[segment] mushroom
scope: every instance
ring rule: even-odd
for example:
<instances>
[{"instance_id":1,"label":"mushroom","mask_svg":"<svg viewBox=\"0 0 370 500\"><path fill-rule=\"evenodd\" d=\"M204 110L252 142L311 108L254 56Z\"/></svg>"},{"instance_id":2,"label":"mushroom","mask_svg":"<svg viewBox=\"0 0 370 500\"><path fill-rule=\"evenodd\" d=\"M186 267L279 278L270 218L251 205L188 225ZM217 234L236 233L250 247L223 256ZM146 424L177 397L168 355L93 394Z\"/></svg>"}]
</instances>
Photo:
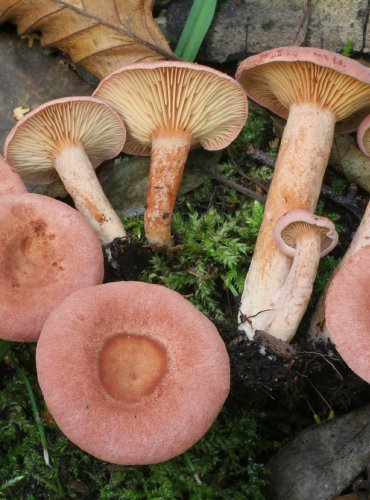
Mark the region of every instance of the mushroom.
<instances>
[{"instance_id":1,"label":"mushroom","mask_svg":"<svg viewBox=\"0 0 370 500\"><path fill-rule=\"evenodd\" d=\"M338 241L338 235L332 222L328 218L316 216L305 210L297 209L284 214L277 222L274 228L273 235L278 247L282 253L293 260L290 270L279 296L270 315L270 319L266 323L268 333L282 340L289 342L294 336L301 320L305 312L310 299L320 258L328 254L336 245Z\"/></svg>"},{"instance_id":2,"label":"mushroom","mask_svg":"<svg viewBox=\"0 0 370 500\"><path fill-rule=\"evenodd\" d=\"M342 265L334 277L329 287L326 298L326 306L325 310L327 325L330 332L330 337L342 358L353 371L370 384L370 295L369 291L370 275L370 243L357 252Z\"/></svg>"},{"instance_id":3,"label":"mushroom","mask_svg":"<svg viewBox=\"0 0 370 500\"><path fill-rule=\"evenodd\" d=\"M305 47L284 47L270 50L247 59L239 66L236 77L245 89L249 97L278 115L287 119L276 164L274 177L270 187L263 220L252 261L246 278L240 311L241 328L252 338L256 329L266 330L265 320L269 317L269 310L274 307L289 271L291 260L280 251L273 238L273 228L280 216L292 209L301 208L314 212L317 202L332 143L335 123L341 132L355 130L359 122L362 108L370 106L370 70L359 63L343 56L320 49Z\"/></svg>"},{"instance_id":4,"label":"mushroom","mask_svg":"<svg viewBox=\"0 0 370 500\"><path fill-rule=\"evenodd\" d=\"M186 159L191 146L199 144L207 150L218 150L226 147L239 133L247 117L247 101L243 90L237 82L230 77L214 69L191 63L176 61L160 61L148 63L137 63L125 66L104 79L93 94L106 101L120 113L127 127L127 140L124 147L124 152L138 155L151 155L149 181L144 218L146 237L153 247L167 247L172 244L171 231L173 209L181 180Z\"/></svg>"},{"instance_id":5,"label":"mushroom","mask_svg":"<svg viewBox=\"0 0 370 500\"><path fill-rule=\"evenodd\" d=\"M93 170L103 161L114 157L121 152L125 139L125 128L118 114L105 103L92 97L69 97L54 100L40 106L28 114L17 123L10 132L5 142L4 153L7 159L15 166L22 177L27 181L44 184L57 180L59 176L74 201L76 208L81 212L98 234L103 245L109 244L116 238L126 238L126 233L122 223L107 199Z\"/></svg>"},{"instance_id":6,"label":"mushroom","mask_svg":"<svg viewBox=\"0 0 370 500\"><path fill-rule=\"evenodd\" d=\"M0 197L0 324L0 338L15 341L36 341L47 316L69 293L82 287L100 284L103 279L103 255L98 237L77 211L66 204L42 195L27 193L25 194L8 194Z\"/></svg>"},{"instance_id":7,"label":"mushroom","mask_svg":"<svg viewBox=\"0 0 370 500\"><path fill-rule=\"evenodd\" d=\"M325 316L325 299L329 283L320 298L318 302L310 324L309 333L310 340L314 343L321 342L326 342L330 337L330 332L327 326ZM365 246L370 245L370 201L368 204L359 226L348 249L343 257L341 262L335 272L337 272L343 264ZM357 131L357 142L360 149L364 155L370 157L370 114L361 123Z\"/></svg>"},{"instance_id":8,"label":"mushroom","mask_svg":"<svg viewBox=\"0 0 370 500\"><path fill-rule=\"evenodd\" d=\"M51 314L45 324L37 346L36 360L39 383L47 405L57 424L70 440L85 451L102 460L119 464L149 464L168 460L182 453L199 440L212 424L228 395L230 379L228 354L215 326L198 310L178 293L161 286L137 282L116 282L79 290L70 295Z\"/></svg>"},{"instance_id":9,"label":"mushroom","mask_svg":"<svg viewBox=\"0 0 370 500\"><path fill-rule=\"evenodd\" d=\"M0 154L0 195L13 194L20 194L27 193L27 189L23 182L18 174L10 164Z\"/></svg>"}]
</instances>

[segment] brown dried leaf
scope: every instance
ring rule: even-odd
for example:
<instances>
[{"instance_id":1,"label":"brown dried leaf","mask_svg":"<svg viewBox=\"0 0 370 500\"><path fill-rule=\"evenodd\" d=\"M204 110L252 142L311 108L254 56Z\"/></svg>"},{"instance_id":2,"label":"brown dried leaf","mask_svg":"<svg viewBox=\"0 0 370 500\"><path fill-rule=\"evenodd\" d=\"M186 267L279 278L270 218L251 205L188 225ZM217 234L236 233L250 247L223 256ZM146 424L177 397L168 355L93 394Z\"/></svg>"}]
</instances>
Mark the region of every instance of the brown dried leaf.
<instances>
[{"instance_id":1,"label":"brown dried leaf","mask_svg":"<svg viewBox=\"0 0 370 500\"><path fill-rule=\"evenodd\" d=\"M142 60L149 61L167 58L175 58L152 16L152 8L153 0L78 0L59 1L53 0L0 0L0 22L8 21L17 25L18 35L23 36L35 31L41 32L41 46L46 47L55 47L71 56L73 61L83 66L94 75L100 79L116 69L122 65Z\"/></svg>"}]
</instances>

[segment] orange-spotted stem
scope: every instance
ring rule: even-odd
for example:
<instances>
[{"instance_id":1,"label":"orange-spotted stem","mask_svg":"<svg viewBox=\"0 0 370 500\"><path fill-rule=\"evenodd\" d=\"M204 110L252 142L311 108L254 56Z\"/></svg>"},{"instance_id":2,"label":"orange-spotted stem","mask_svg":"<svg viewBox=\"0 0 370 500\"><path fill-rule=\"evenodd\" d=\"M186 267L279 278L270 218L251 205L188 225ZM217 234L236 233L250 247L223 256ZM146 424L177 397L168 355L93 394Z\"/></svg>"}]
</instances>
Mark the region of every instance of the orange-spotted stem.
<instances>
[{"instance_id":1,"label":"orange-spotted stem","mask_svg":"<svg viewBox=\"0 0 370 500\"><path fill-rule=\"evenodd\" d=\"M172 245L171 229L172 225L173 211L177 195L182 179L184 166L191 146L191 137L185 133L162 132L157 134L153 137L149 178L145 212L144 217L145 233L150 244L155 247L168 247Z\"/></svg>"}]
</instances>

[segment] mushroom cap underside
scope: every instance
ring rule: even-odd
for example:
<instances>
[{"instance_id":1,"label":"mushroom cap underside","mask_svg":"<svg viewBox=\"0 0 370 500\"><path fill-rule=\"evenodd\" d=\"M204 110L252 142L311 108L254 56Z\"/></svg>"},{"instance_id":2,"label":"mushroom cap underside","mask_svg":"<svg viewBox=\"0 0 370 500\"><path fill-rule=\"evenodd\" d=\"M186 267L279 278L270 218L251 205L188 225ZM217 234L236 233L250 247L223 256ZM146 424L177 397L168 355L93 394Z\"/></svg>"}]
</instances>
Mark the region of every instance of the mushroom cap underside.
<instances>
[{"instance_id":1,"label":"mushroom cap underside","mask_svg":"<svg viewBox=\"0 0 370 500\"><path fill-rule=\"evenodd\" d=\"M281 47L264 52L248 58L240 64L235 77L245 89L248 96L255 101L281 117L287 119L291 104L312 103L330 110L335 114L337 122L336 128L337 132L349 132L357 129L358 125L370 110L370 72L368 68L356 61L344 56L318 48L306 47Z\"/></svg>"},{"instance_id":2,"label":"mushroom cap underside","mask_svg":"<svg viewBox=\"0 0 370 500\"><path fill-rule=\"evenodd\" d=\"M326 308L325 313L327 326L330 334L330 338L343 359L354 372L370 384L370 260L370 244L359 251L342 265L329 286L325 304Z\"/></svg>"},{"instance_id":3,"label":"mushroom cap underside","mask_svg":"<svg viewBox=\"0 0 370 500\"><path fill-rule=\"evenodd\" d=\"M39 382L49 409L57 423L70 440L92 455L105 461L123 464L148 464L167 460L183 452L201 438L215 419L229 392L229 362L225 347L214 325L189 302L179 294L161 286L135 282L121 282L86 288L70 295L49 317L42 332L37 348L37 367Z\"/></svg>"},{"instance_id":4,"label":"mushroom cap underside","mask_svg":"<svg viewBox=\"0 0 370 500\"><path fill-rule=\"evenodd\" d=\"M357 142L358 146L363 153L367 156L370 156L370 115L366 116L359 126L357 132Z\"/></svg>"},{"instance_id":5,"label":"mushroom cap underside","mask_svg":"<svg viewBox=\"0 0 370 500\"><path fill-rule=\"evenodd\" d=\"M286 213L278 219L273 230L274 238L281 251L288 256L293 258L296 250L297 240L301 236L310 232L315 231L320 234L321 240L321 257L326 255L338 244L338 235L335 229L334 223L327 218L318 216L304 209L295 209Z\"/></svg>"},{"instance_id":6,"label":"mushroom cap underside","mask_svg":"<svg viewBox=\"0 0 370 500\"><path fill-rule=\"evenodd\" d=\"M220 71L197 64L178 61L160 61L149 63L136 63L125 66L105 78L94 92L94 96L106 101L120 113L127 128L127 138L124 148L125 153L150 156L152 137L156 134L181 134L190 136L192 144L199 144L210 151L224 148L238 135L246 120L248 111L246 96L241 86L233 79Z\"/></svg>"},{"instance_id":7,"label":"mushroom cap underside","mask_svg":"<svg viewBox=\"0 0 370 500\"><path fill-rule=\"evenodd\" d=\"M7 137L4 148L4 155L18 171L24 180L40 184L53 182L59 178L54 166L54 160L60 150L69 146L81 146L84 150L94 168L106 160L113 158L119 154L122 150L126 135L124 124L118 114L107 104L93 97L83 96L77 97L60 98L43 104L26 115L14 126Z\"/></svg>"}]
</instances>

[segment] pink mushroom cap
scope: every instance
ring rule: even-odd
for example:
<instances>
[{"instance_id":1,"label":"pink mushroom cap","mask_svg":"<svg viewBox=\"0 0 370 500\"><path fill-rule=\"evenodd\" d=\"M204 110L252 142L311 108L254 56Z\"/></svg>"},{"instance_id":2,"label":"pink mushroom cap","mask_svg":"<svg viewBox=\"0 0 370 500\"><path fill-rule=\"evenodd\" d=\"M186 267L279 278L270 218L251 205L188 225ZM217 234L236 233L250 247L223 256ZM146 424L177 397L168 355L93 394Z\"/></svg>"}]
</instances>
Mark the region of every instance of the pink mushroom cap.
<instances>
[{"instance_id":1,"label":"pink mushroom cap","mask_svg":"<svg viewBox=\"0 0 370 500\"><path fill-rule=\"evenodd\" d=\"M370 156L370 115L369 115L364 118L364 119L359 126L357 132L357 142L358 146L363 153L367 156Z\"/></svg>"},{"instance_id":2,"label":"pink mushroom cap","mask_svg":"<svg viewBox=\"0 0 370 500\"><path fill-rule=\"evenodd\" d=\"M13 167L0 155L0 195L11 194L18 194L27 193L26 187L19 175Z\"/></svg>"},{"instance_id":3,"label":"pink mushroom cap","mask_svg":"<svg viewBox=\"0 0 370 500\"><path fill-rule=\"evenodd\" d=\"M328 218L317 216L306 210L302 209L294 209L284 214L276 223L273 232L274 238L280 250L286 255L293 258L296 251L296 240L302 232L315 226L321 235L321 257L326 255L338 244L338 235L335 229L335 225Z\"/></svg>"},{"instance_id":4,"label":"pink mushroom cap","mask_svg":"<svg viewBox=\"0 0 370 500\"><path fill-rule=\"evenodd\" d=\"M85 451L102 460L119 464L150 464L170 459L182 453L200 439L214 421L228 395L230 379L228 354L215 327L206 317L181 295L162 286L136 282L116 282L77 291L70 295L51 314L45 324L37 346L36 362L39 382L47 405L56 422L69 439Z\"/></svg>"},{"instance_id":5,"label":"pink mushroom cap","mask_svg":"<svg viewBox=\"0 0 370 500\"><path fill-rule=\"evenodd\" d=\"M370 260L370 244L359 251L342 265L330 285L326 298L326 320L331 339L342 358L353 371L370 384Z\"/></svg>"},{"instance_id":6,"label":"pink mushroom cap","mask_svg":"<svg viewBox=\"0 0 370 500\"><path fill-rule=\"evenodd\" d=\"M0 338L15 341L36 341L48 315L69 293L80 288L101 283L103 278L103 257L101 245L95 233L86 223L81 215L71 207L61 202L41 195L27 193L22 195L15 194L3 195L0 200L0 275Z\"/></svg>"},{"instance_id":7,"label":"pink mushroom cap","mask_svg":"<svg viewBox=\"0 0 370 500\"><path fill-rule=\"evenodd\" d=\"M296 101L301 102L307 99L331 109L336 113L338 121L337 126L338 132L349 132L357 129L360 122L370 109L370 73L369 68L350 58L320 48L310 47L287 46L269 50L247 58L240 64L236 73L236 78L246 90L248 96L255 101L281 117L287 119L289 112L289 103ZM273 79L269 76L273 67L277 68L277 64L281 64L281 70L275 72ZM310 64L317 68L308 69Z\"/></svg>"}]
</instances>

